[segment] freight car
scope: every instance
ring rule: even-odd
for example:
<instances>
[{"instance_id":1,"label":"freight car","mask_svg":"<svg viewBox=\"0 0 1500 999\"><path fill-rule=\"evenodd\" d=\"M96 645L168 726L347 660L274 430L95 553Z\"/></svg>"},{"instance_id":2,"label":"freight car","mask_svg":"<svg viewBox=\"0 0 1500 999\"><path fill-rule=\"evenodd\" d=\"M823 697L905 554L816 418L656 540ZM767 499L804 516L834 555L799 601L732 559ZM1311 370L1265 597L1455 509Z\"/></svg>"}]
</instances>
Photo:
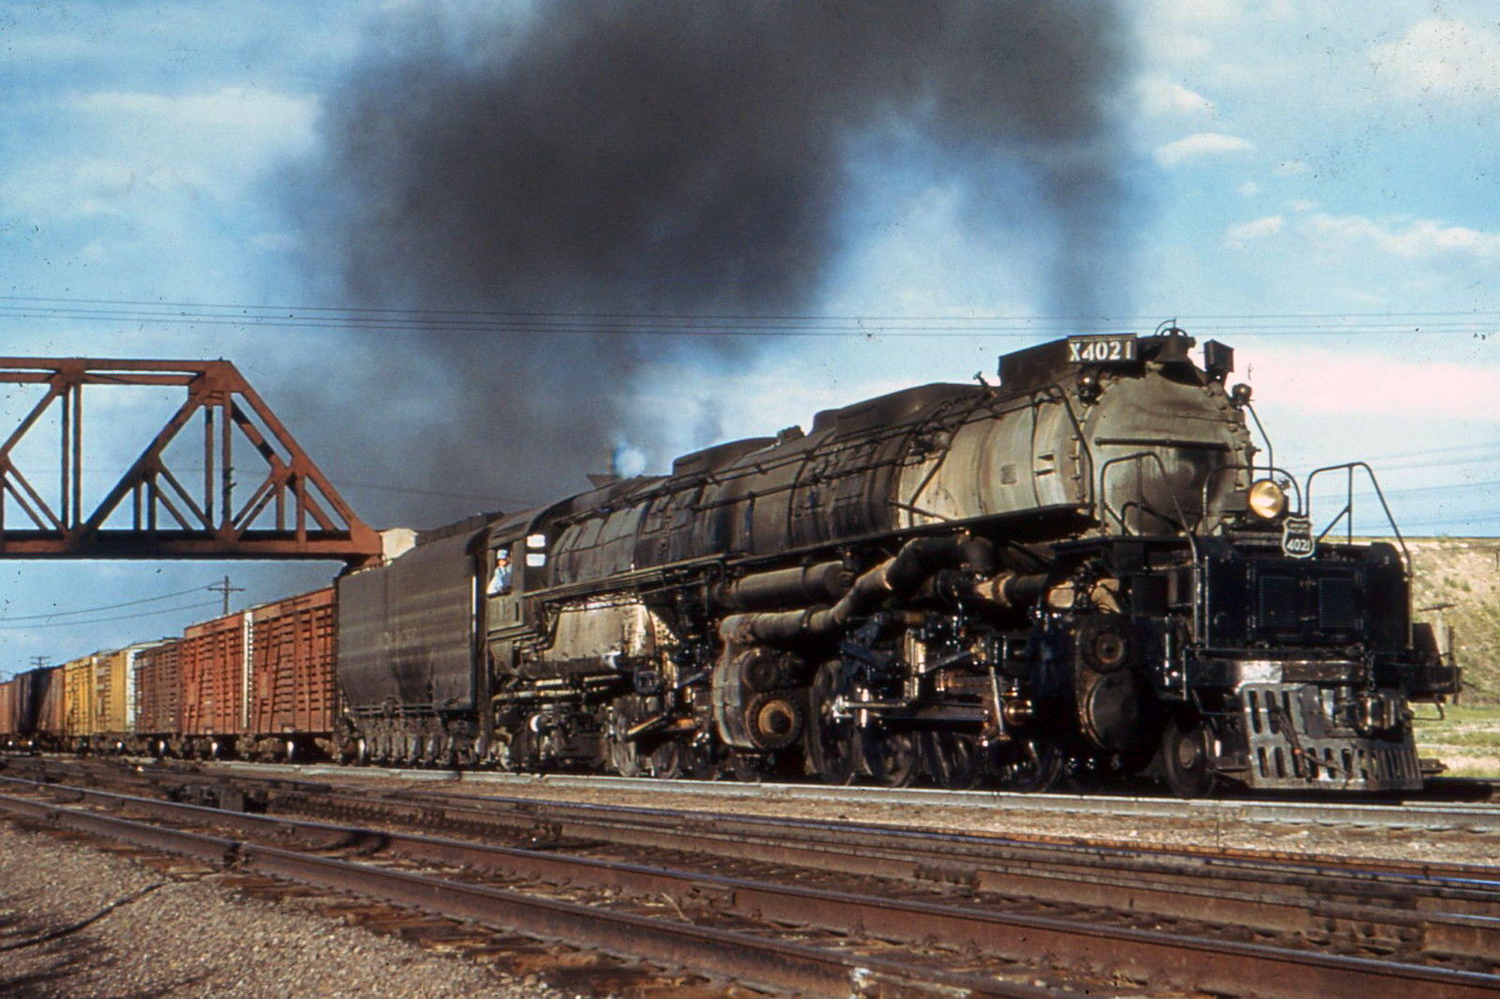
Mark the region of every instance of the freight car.
<instances>
[{"instance_id":1,"label":"freight car","mask_svg":"<svg viewBox=\"0 0 1500 999\"><path fill-rule=\"evenodd\" d=\"M1421 786L1408 705L1457 695L1460 672L1410 616L1409 564L1402 545L1333 543L1310 522L1313 486L1369 472L1361 463L1315 471L1301 484L1259 457L1247 424L1249 387L1226 387L1234 352L1211 340L1196 364L1193 339L1175 329L1159 335L1068 338L1001 357L999 385L926 385L817 415L810 430L729 443L677 459L669 475L616 480L540 509L462 524L427 535L406 555L339 579L338 679L348 707L337 729L337 752L347 759L539 768L602 765L619 773L671 775L731 768L742 776L809 772L835 784L866 776L887 786L925 776L944 786L1046 787L1066 771L1108 776L1154 769L1180 795L1203 795L1218 785L1387 791Z\"/></svg>"},{"instance_id":2,"label":"freight car","mask_svg":"<svg viewBox=\"0 0 1500 999\"><path fill-rule=\"evenodd\" d=\"M62 666L36 668L16 675L2 686L8 693L0 694L0 709L6 712L0 719L0 746L15 749L53 749L62 746L65 721Z\"/></svg>"},{"instance_id":3,"label":"freight car","mask_svg":"<svg viewBox=\"0 0 1500 999\"><path fill-rule=\"evenodd\" d=\"M169 640L142 650L135 660L135 737L129 744L135 751L206 758L234 755L265 760L294 758L329 749L337 707L333 673L334 589L328 587L189 626L181 639Z\"/></svg>"},{"instance_id":4,"label":"freight car","mask_svg":"<svg viewBox=\"0 0 1500 999\"><path fill-rule=\"evenodd\" d=\"M20 725L19 696L19 683L14 677L0 682L0 749L10 748L16 743Z\"/></svg>"}]
</instances>

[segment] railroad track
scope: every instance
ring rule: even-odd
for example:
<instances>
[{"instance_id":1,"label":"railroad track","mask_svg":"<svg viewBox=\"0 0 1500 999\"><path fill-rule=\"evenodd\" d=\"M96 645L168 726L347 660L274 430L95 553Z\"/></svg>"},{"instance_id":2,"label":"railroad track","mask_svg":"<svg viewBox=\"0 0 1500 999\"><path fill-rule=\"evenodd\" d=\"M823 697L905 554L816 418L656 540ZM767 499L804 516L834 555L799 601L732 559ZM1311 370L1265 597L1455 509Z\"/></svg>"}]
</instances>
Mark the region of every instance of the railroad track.
<instances>
[{"instance_id":1,"label":"railroad track","mask_svg":"<svg viewBox=\"0 0 1500 999\"><path fill-rule=\"evenodd\" d=\"M1276 799L1179 799L1166 797L1105 794L1027 793L912 788L842 787L793 783L746 783L572 775L539 775L468 771L362 768L352 773L382 776L411 781L461 782L478 786L628 791L737 798L838 803L877 803L906 806L1029 812L1062 815L1133 817L1211 824L1230 822L1443 832L1500 833L1500 803L1408 800L1397 803L1369 803ZM336 766L295 766L222 762L215 767L322 778L349 777L350 769ZM1466 788L1479 789L1479 782L1453 782Z\"/></svg>"},{"instance_id":2,"label":"railroad track","mask_svg":"<svg viewBox=\"0 0 1500 999\"><path fill-rule=\"evenodd\" d=\"M922 964L924 941L938 939L964 948L929 962L919 975L924 983L979 954L985 961L1020 962L1032 976L1050 959L1106 973L1112 992L1131 982L1176 983L1239 995L1251 981L1260 995L1356 995L1415 988L1420 995L1471 995L1497 987L1493 963L1500 884L1467 867L1445 875L1370 869L1367 865L1259 863L1197 857L1125 856L1120 850L1049 849L990 838L759 819L706 820L701 813L528 803L414 792L383 795L291 786L275 792L273 806L286 808L304 797L313 808L350 813L358 800L372 819L446 825L485 836L505 833L531 843L532 850L433 840L411 833L306 823L304 828L353 842L381 842L384 850L476 865L475 849L514 876L670 899L679 914L707 906L718 916L734 904L820 934L860 932L913 948L877 975L883 981ZM242 830L295 820L209 811L215 821ZM849 981L824 972L822 994L849 994ZM100 802L116 797L97 790L57 789L57 793ZM130 807L158 813L183 807L136 798ZM1225 926L1249 927L1250 939L1223 939ZM715 859L708 869L683 860L689 854Z\"/></svg>"}]
</instances>

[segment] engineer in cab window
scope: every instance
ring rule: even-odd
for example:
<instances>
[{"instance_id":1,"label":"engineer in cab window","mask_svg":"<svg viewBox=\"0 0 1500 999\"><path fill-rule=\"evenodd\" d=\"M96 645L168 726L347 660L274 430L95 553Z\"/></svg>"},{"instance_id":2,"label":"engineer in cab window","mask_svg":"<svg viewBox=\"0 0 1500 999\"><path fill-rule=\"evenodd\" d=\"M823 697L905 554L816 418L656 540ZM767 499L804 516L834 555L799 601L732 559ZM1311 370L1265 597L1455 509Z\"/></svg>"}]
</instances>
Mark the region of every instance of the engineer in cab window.
<instances>
[{"instance_id":1,"label":"engineer in cab window","mask_svg":"<svg viewBox=\"0 0 1500 999\"><path fill-rule=\"evenodd\" d=\"M487 589L487 595L492 596L504 595L510 593L512 588L512 571L509 548L496 549L494 570Z\"/></svg>"}]
</instances>

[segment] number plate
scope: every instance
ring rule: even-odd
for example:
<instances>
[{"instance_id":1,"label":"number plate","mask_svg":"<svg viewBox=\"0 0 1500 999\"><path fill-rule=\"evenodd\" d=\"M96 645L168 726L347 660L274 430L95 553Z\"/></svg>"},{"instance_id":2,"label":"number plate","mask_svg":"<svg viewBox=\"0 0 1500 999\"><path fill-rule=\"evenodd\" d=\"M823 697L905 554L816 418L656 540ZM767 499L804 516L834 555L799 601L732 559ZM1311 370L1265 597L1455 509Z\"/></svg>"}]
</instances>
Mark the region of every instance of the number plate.
<instances>
[{"instance_id":1,"label":"number plate","mask_svg":"<svg viewBox=\"0 0 1500 999\"><path fill-rule=\"evenodd\" d=\"M1067 338L1069 362L1083 364L1099 364L1128 363L1137 360L1137 342L1134 335L1108 335L1104 336L1083 336Z\"/></svg>"},{"instance_id":2,"label":"number plate","mask_svg":"<svg viewBox=\"0 0 1500 999\"><path fill-rule=\"evenodd\" d=\"M1286 556L1300 559L1311 558L1315 552L1316 542L1312 532L1311 519L1288 516L1284 522L1281 543L1281 549Z\"/></svg>"}]
</instances>

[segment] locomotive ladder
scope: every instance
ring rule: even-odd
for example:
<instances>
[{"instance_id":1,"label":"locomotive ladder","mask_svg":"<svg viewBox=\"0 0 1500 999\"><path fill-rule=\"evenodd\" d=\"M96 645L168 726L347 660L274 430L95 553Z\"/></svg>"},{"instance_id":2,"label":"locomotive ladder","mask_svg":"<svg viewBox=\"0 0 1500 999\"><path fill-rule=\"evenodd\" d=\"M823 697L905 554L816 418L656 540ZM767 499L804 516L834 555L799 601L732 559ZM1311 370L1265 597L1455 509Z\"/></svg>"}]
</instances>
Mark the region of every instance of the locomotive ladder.
<instances>
[{"instance_id":1,"label":"locomotive ladder","mask_svg":"<svg viewBox=\"0 0 1500 999\"><path fill-rule=\"evenodd\" d=\"M0 386L38 386L42 394L0 444L0 557L69 558L341 559L354 566L379 557L380 536L357 516L230 361L198 361L4 357L0 359ZM98 503L85 503L84 386L184 387L187 397ZM58 426L61 443L50 462L32 440ZM201 413L202 452L187 444L172 446ZM183 468L183 451L202 463L202 468Z\"/></svg>"}]
</instances>

